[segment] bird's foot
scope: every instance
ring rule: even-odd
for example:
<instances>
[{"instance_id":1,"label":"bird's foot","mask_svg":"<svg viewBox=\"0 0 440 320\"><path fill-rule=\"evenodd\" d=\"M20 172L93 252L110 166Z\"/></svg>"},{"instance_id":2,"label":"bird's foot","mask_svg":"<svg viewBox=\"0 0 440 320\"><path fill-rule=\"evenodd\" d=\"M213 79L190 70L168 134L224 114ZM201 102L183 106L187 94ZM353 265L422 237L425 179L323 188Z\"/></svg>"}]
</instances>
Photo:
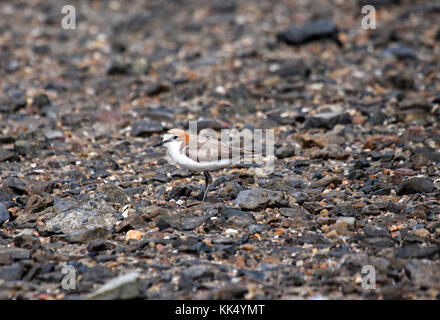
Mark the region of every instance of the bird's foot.
<instances>
[{"instance_id":1,"label":"bird's foot","mask_svg":"<svg viewBox=\"0 0 440 320\"><path fill-rule=\"evenodd\" d=\"M197 199L199 201L204 201L204 193L203 191L201 192L196 196L195 195L195 199Z\"/></svg>"}]
</instances>

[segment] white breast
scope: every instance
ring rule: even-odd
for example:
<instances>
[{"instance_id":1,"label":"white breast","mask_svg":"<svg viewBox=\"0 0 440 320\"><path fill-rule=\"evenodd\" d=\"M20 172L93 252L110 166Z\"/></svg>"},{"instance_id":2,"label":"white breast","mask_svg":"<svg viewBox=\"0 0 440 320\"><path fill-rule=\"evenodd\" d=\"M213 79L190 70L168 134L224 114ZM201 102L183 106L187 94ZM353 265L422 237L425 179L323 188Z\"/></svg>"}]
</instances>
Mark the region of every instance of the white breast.
<instances>
[{"instance_id":1,"label":"white breast","mask_svg":"<svg viewBox=\"0 0 440 320\"><path fill-rule=\"evenodd\" d=\"M224 159L219 161L207 162L198 162L186 156L181 150L179 145L173 143L168 145L168 154L176 161L178 165L184 168L195 171L211 171L216 170L230 166L232 163L232 159Z\"/></svg>"}]
</instances>

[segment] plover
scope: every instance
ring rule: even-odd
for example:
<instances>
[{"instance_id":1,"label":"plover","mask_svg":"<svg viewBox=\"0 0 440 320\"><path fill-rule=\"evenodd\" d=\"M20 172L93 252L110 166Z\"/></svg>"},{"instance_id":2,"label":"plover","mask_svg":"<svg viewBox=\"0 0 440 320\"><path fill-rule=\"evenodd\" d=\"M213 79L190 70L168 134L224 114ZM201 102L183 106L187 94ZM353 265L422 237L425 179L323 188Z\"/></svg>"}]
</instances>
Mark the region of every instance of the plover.
<instances>
[{"instance_id":1,"label":"plover","mask_svg":"<svg viewBox=\"0 0 440 320\"><path fill-rule=\"evenodd\" d=\"M154 147L165 146L169 154L179 166L194 171L203 172L205 179L205 189L203 193L202 201L205 201L208 191L209 185L212 181L209 171L213 171L228 167L238 162L242 157L254 157L253 153L237 147L230 146L218 140L197 135L191 135L187 132L183 130L174 128L165 133L162 141L152 146Z\"/></svg>"}]
</instances>

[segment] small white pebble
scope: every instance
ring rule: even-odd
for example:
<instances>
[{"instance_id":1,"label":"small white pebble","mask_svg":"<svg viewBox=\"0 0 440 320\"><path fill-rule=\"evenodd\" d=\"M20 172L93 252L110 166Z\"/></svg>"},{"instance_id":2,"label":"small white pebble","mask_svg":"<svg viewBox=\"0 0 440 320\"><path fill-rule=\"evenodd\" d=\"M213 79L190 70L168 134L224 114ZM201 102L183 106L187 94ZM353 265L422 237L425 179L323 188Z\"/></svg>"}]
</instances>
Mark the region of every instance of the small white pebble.
<instances>
[{"instance_id":1,"label":"small white pebble","mask_svg":"<svg viewBox=\"0 0 440 320\"><path fill-rule=\"evenodd\" d=\"M238 234L238 230L230 228L229 227L226 231L225 229L225 233L228 237L228 235L231 236L236 235Z\"/></svg>"}]
</instances>

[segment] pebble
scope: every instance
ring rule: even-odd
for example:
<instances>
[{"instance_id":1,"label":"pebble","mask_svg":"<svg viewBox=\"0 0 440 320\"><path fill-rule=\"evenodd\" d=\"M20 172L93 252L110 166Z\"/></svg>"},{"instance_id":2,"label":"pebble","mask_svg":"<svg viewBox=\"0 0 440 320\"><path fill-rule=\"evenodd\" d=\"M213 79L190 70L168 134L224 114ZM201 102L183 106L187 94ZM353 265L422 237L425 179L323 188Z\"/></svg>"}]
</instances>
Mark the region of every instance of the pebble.
<instances>
[{"instance_id":1,"label":"pebble","mask_svg":"<svg viewBox=\"0 0 440 320\"><path fill-rule=\"evenodd\" d=\"M155 206L149 206L143 210L144 212L140 217L145 220L150 220L154 222L157 227L161 230L171 227L176 228L180 228L180 215L176 212L168 210L167 209Z\"/></svg>"},{"instance_id":2,"label":"pebble","mask_svg":"<svg viewBox=\"0 0 440 320\"><path fill-rule=\"evenodd\" d=\"M434 163L440 163L440 152L431 147L427 146L424 147L416 148L413 152L411 159L412 162L416 169L424 166L428 166Z\"/></svg>"},{"instance_id":3,"label":"pebble","mask_svg":"<svg viewBox=\"0 0 440 320\"><path fill-rule=\"evenodd\" d=\"M119 233L121 232L125 232L131 229L139 229L146 228L147 224L137 213L133 213L126 218L118 224L115 227L115 231Z\"/></svg>"},{"instance_id":4,"label":"pebble","mask_svg":"<svg viewBox=\"0 0 440 320\"><path fill-rule=\"evenodd\" d=\"M3 257L7 257L15 261L20 260L29 259L30 257L30 250L24 248L6 247L2 247L4 248L0 248L0 256L0 260L5 258Z\"/></svg>"},{"instance_id":5,"label":"pebble","mask_svg":"<svg viewBox=\"0 0 440 320\"><path fill-rule=\"evenodd\" d=\"M182 230L192 230L201 225L207 220L211 217L209 215L197 216L190 215L186 215L181 223L181 226Z\"/></svg>"},{"instance_id":6,"label":"pebble","mask_svg":"<svg viewBox=\"0 0 440 320\"><path fill-rule=\"evenodd\" d=\"M396 192L399 196L400 195L419 193L429 193L433 191L434 191L435 187L432 182L425 178L411 178L406 180L401 184L397 187Z\"/></svg>"},{"instance_id":7,"label":"pebble","mask_svg":"<svg viewBox=\"0 0 440 320\"><path fill-rule=\"evenodd\" d=\"M306 43L311 41L328 38L333 40L340 44L340 43L337 37L338 35L338 29L333 21L324 19L320 20L316 20L308 23L303 26L292 26L288 29L284 31L277 34L278 40L282 41L290 45L298 45Z\"/></svg>"},{"instance_id":8,"label":"pebble","mask_svg":"<svg viewBox=\"0 0 440 320\"><path fill-rule=\"evenodd\" d=\"M126 193L119 187L111 183L107 183L105 184L100 184L96 189L95 193L98 194L102 194L107 202L115 202L123 205L128 204L132 204L134 207L134 203L130 196Z\"/></svg>"},{"instance_id":9,"label":"pebble","mask_svg":"<svg viewBox=\"0 0 440 320\"><path fill-rule=\"evenodd\" d=\"M304 125L306 129L313 128L322 128L328 130L332 130L336 125L341 124L348 124L352 122L352 118L349 114L340 112L328 112L324 113L316 114L306 121L305 125Z\"/></svg>"},{"instance_id":10,"label":"pebble","mask_svg":"<svg viewBox=\"0 0 440 320\"><path fill-rule=\"evenodd\" d=\"M439 289L440 277L440 268L438 268L438 264L433 261L425 260L412 260L405 265L405 269L408 274L410 278L416 285L427 288Z\"/></svg>"},{"instance_id":11,"label":"pebble","mask_svg":"<svg viewBox=\"0 0 440 320\"><path fill-rule=\"evenodd\" d=\"M318 150L312 153L312 157L314 158L331 159L335 159L339 160L348 158L349 154L340 146L335 144L330 144L326 146L321 150Z\"/></svg>"},{"instance_id":12,"label":"pebble","mask_svg":"<svg viewBox=\"0 0 440 320\"><path fill-rule=\"evenodd\" d=\"M253 224L248 227L249 234L252 235L254 234L263 232L266 228L267 229L269 228L265 225L257 224Z\"/></svg>"},{"instance_id":13,"label":"pebble","mask_svg":"<svg viewBox=\"0 0 440 320\"><path fill-rule=\"evenodd\" d=\"M235 200L235 203L239 205L243 209L250 210L254 210L258 208L270 207L283 206L287 206L288 202L285 198L280 192L276 192L266 189L256 188L249 190L241 191Z\"/></svg>"},{"instance_id":14,"label":"pebble","mask_svg":"<svg viewBox=\"0 0 440 320\"><path fill-rule=\"evenodd\" d=\"M224 233L227 236L234 236L238 234L238 230L230 228L229 228L225 230Z\"/></svg>"},{"instance_id":15,"label":"pebble","mask_svg":"<svg viewBox=\"0 0 440 320\"><path fill-rule=\"evenodd\" d=\"M95 291L85 297L86 299L91 300L113 300L117 299L124 300L136 298L140 295L140 274L137 272L132 272L127 274L123 275L111 280L105 284Z\"/></svg>"},{"instance_id":16,"label":"pebble","mask_svg":"<svg viewBox=\"0 0 440 320\"><path fill-rule=\"evenodd\" d=\"M198 265L194 265L182 271L182 277L193 280L198 280L206 278L211 279L214 277L214 273L212 272L210 268L203 266Z\"/></svg>"},{"instance_id":17,"label":"pebble","mask_svg":"<svg viewBox=\"0 0 440 320\"><path fill-rule=\"evenodd\" d=\"M406 168L399 168L395 170L395 174L398 175L407 176L411 176L415 175L415 173L412 169Z\"/></svg>"},{"instance_id":18,"label":"pebble","mask_svg":"<svg viewBox=\"0 0 440 320\"><path fill-rule=\"evenodd\" d=\"M279 210L281 215L286 217L291 218L299 216L305 216L310 213L307 210L296 204L294 204L294 205L288 208L280 208Z\"/></svg>"},{"instance_id":19,"label":"pebble","mask_svg":"<svg viewBox=\"0 0 440 320\"><path fill-rule=\"evenodd\" d=\"M0 203L0 225L1 225L6 221L10 219L10 215L7 208L6 207L3 203Z\"/></svg>"},{"instance_id":20,"label":"pebble","mask_svg":"<svg viewBox=\"0 0 440 320\"><path fill-rule=\"evenodd\" d=\"M255 220L250 218L244 217L234 216L229 217L224 224L227 227L234 229L243 229L255 223Z\"/></svg>"},{"instance_id":21,"label":"pebble","mask_svg":"<svg viewBox=\"0 0 440 320\"><path fill-rule=\"evenodd\" d=\"M128 242L130 240L135 240L137 241L141 239L143 235L143 233L139 231L135 230L129 230L126 234L125 240Z\"/></svg>"},{"instance_id":22,"label":"pebble","mask_svg":"<svg viewBox=\"0 0 440 320\"><path fill-rule=\"evenodd\" d=\"M112 243L106 240L98 239L94 240L93 240L88 244L87 249L90 252L94 252L101 251L110 250L115 248L115 245Z\"/></svg>"},{"instance_id":23,"label":"pebble","mask_svg":"<svg viewBox=\"0 0 440 320\"><path fill-rule=\"evenodd\" d=\"M356 212L352 205L348 203L340 203L342 204L338 204L329 211L330 214L338 216L345 216L347 217L352 216L356 214Z\"/></svg>"},{"instance_id":24,"label":"pebble","mask_svg":"<svg viewBox=\"0 0 440 320\"><path fill-rule=\"evenodd\" d=\"M336 223L343 222L347 223L349 226L354 227L356 219L353 217L339 217L336 221Z\"/></svg>"},{"instance_id":25,"label":"pebble","mask_svg":"<svg viewBox=\"0 0 440 320\"><path fill-rule=\"evenodd\" d=\"M318 224L322 226L326 225L330 225L336 223L337 219L332 217L318 217L316 221L317 221Z\"/></svg>"},{"instance_id":26,"label":"pebble","mask_svg":"<svg viewBox=\"0 0 440 320\"><path fill-rule=\"evenodd\" d=\"M342 179L337 176L329 175L330 176L325 176L325 177L316 181L310 182L309 187L311 188L326 187L330 185L331 184L337 185L341 183L342 181Z\"/></svg>"},{"instance_id":27,"label":"pebble","mask_svg":"<svg viewBox=\"0 0 440 320\"><path fill-rule=\"evenodd\" d=\"M389 56L391 55L398 59L407 60L417 60L418 58L417 52L412 48L403 46L394 46L390 48L385 50L384 53L385 56Z\"/></svg>"},{"instance_id":28,"label":"pebble","mask_svg":"<svg viewBox=\"0 0 440 320\"><path fill-rule=\"evenodd\" d=\"M288 158L289 157L293 157L295 154L295 147L292 145L290 143L279 148L275 151L275 156L280 159Z\"/></svg>"},{"instance_id":29,"label":"pebble","mask_svg":"<svg viewBox=\"0 0 440 320\"><path fill-rule=\"evenodd\" d=\"M81 230L85 228L100 227L112 227L117 221L116 211L104 202L98 203L92 202L85 202L81 204L76 208L69 210L67 210L45 220L45 229L49 232L57 233L61 232L65 234L78 230Z\"/></svg>"},{"instance_id":30,"label":"pebble","mask_svg":"<svg viewBox=\"0 0 440 320\"><path fill-rule=\"evenodd\" d=\"M399 250L396 254L396 258L401 258L405 259L410 258L416 258L418 259L429 258L440 252L440 246L422 247L420 245L416 244L410 244L412 245L407 245L399 249Z\"/></svg>"},{"instance_id":31,"label":"pebble","mask_svg":"<svg viewBox=\"0 0 440 320\"><path fill-rule=\"evenodd\" d=\"M361 210L362 214L367 215L380 215L382 211L383 210L379 207L375 205L367 205Z\"/></svg>"},{"instance_id":32,"label":"pebble","mask_svg":"<svg viewBox=\"0 0 440 320\"><path fill-rule=\"evenodd\" d=\"M7 281L16 281L21 280L25 272L25 267L24 265L17 262L18 263L15 263L0 269L0 279L3 279Z\"/></svg>"},{"instance_id":33,"label":"pebble","mask_svg":"<svg viewBox=\"0 0 440 320\"><path fill-rule=\"evenodd\" d=\"M92 241L98 239L105 239L111 234L111 230L110 230L106 227L101 227L97 227L87 228L73 231L65 235L65 240L71 243L80 243L87 244Z\"/></svg>"}]
</instances>

